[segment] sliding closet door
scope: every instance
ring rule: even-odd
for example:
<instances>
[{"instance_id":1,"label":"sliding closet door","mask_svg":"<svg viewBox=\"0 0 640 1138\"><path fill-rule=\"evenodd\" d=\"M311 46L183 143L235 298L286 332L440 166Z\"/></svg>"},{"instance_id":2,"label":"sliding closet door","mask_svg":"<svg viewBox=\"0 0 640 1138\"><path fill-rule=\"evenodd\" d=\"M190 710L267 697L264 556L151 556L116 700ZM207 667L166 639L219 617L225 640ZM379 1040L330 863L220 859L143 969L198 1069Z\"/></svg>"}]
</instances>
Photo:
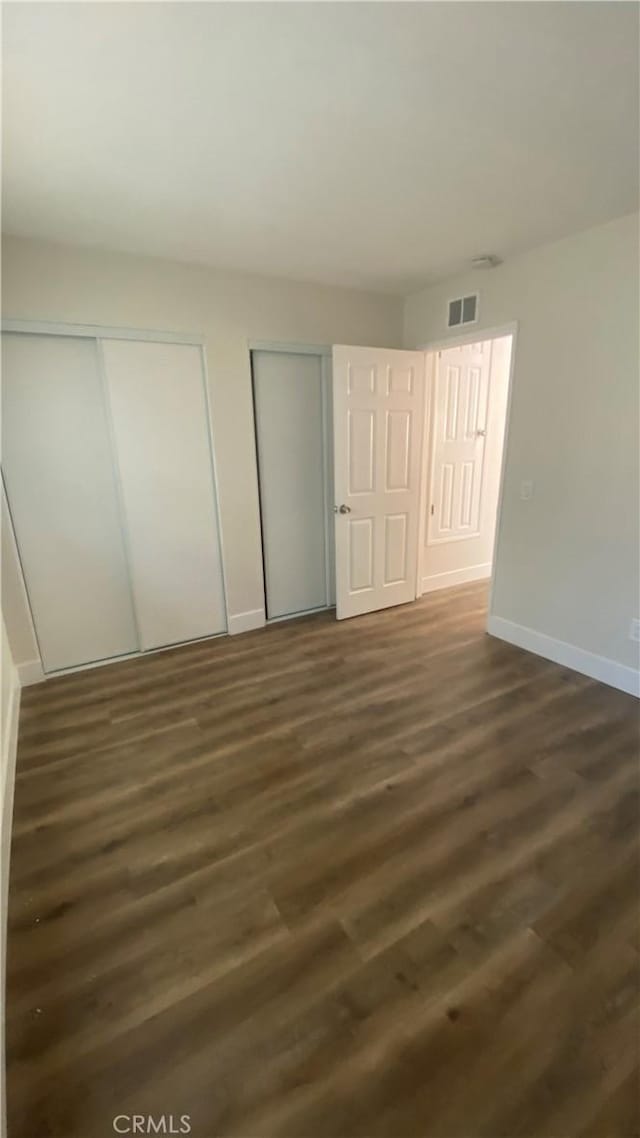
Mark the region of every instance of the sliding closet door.
<instances>
[{"instance_id":1,"label":"sliding closet door","mask_svg":"<svg viewBox=\"0 0 640 1138\"><path fill-rule=\"evenodd\" d=\"M99 376L96 342L90 339L4 333L2 340L3 475L45 671L52 671L136 651L138 646L117 504L104 399Z\"/></svg>"},{"instance_id":2,"label":"sliding closet door","mask_svg":"<svg viewBox=\"0 0 640 1138\"><path fill-rule=\"evenodd\" d=\"M269 619L325 606L327 602L327 555L325 543L325 483L323 445L322 361L320 356L276 352L254 351L252 358L267 613Z\"/></svg>"},{"instance_id":3,"label":"sliding closet door","mask_svg":"<svg viewBox=\"0 0 640 1138\"><path fill-rule=\"evenodd\" d=\"M201 351L197 346L121 340L103 340L101 344L110 403L116 454L124 509L129 560L141 646L145 650L223 632L226 627L222 569Z\"/></svg>"}]
</instances>

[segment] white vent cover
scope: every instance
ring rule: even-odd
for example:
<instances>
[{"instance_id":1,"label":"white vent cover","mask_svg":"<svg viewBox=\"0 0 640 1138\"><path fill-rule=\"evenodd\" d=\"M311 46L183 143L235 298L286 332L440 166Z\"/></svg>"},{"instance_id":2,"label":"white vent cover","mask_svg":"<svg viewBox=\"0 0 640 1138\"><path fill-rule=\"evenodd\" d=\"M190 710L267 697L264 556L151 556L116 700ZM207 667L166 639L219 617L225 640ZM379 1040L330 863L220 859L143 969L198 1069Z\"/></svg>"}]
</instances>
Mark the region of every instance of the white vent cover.
<instances>
[{"instance_id":1,"label":"white vent cover","mask_svg":"<svg viewBox=\"0 0 640 1138\"><path fill-rule=\"evenodd\" d=\"M467 296L454 299L449 301L448 310L448 320L447 324L448 328L475 323L478 317L478 294L473 294Z\"/></svg>"}]
</instances>

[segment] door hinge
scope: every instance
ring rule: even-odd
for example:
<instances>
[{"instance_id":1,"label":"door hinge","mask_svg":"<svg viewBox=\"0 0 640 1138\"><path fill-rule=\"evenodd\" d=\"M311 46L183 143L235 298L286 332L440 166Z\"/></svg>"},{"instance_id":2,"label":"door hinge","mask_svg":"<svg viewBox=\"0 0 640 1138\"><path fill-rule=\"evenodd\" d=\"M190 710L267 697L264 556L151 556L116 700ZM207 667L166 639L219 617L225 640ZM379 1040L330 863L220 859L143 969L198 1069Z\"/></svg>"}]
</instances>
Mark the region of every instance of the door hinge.
<instances>
[{"instance_id":1,"label":"door hinge","mask_svg":"<svg viewBox=\"0 0 640 1138\"><path fill-rule=\"evenodd\" d=\"M433 516L435 512L435 506L432 504L430 508L430 512L431 516Z\"/></svg>"}]
</instances>

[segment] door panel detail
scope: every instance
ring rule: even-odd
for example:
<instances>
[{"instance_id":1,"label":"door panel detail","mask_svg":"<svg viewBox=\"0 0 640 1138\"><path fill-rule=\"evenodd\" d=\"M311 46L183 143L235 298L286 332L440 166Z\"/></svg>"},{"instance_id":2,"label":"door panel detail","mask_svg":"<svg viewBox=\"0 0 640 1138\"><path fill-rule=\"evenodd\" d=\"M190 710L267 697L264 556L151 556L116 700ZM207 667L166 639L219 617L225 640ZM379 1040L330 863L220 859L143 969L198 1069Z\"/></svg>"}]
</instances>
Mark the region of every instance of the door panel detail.
<instances>
[{"instance_id":1,"label":"door panel detail","mask_svg":"<svg viewBox=\"0 0 640 1138\"><path fill-rule=\"evenodd\" d=\"M406 580L407 572L407 515L403 514L389 515L385 518L385 551L384 582L385 586L401 583Z\"/></svg>"},{"instance_id":2,"label":"door panel detail","mask_svg":"<svg viewBox=\"0 0 640 1138\"><path fill-rule=\"evenodd\" d=\"M386 417L386 454L385 459L386 473L385 486L387 491L408 490L409 486L411 414L407 411L388 411Z\"/></svg>"},{"instance_id":3,"label":"door panel detail","mask_svg":"<svg viewBox=\"0 0 640 1138\"><path fill-rule=\"evenodd\" d=\"M357 410L349 410L349 483L348 490L350 495L368 493L374 491L374 460L375 412L368 410Z\"/></svg>"},{"instance_id":4,"label":"door panel detail","mask_svg":"<svg viewBox=\"0 0 640 1138\"><path fill-rule=\"evenodd\" d=\"M432 487L427 519L427 546L479 535L491 355L490 351L481 353L478 345L468 345L454 353L450 350L445 354L450 358L438 360L435 382L434 403ZM450 363L451 355L460 360L459 364Z\"/></svg>"},{"instance_id":5,"label":"door panel detail","mask_svg":"<svg viewBox=\"0 0 640 1138\"><path fill-rule=\"evenodd\" d=\"M350 589L355 592L373 588L373 571L374 549L373 537L374 533L374 518L359 518L349 521L350 573Z\"/></svg>"}]
</instances>

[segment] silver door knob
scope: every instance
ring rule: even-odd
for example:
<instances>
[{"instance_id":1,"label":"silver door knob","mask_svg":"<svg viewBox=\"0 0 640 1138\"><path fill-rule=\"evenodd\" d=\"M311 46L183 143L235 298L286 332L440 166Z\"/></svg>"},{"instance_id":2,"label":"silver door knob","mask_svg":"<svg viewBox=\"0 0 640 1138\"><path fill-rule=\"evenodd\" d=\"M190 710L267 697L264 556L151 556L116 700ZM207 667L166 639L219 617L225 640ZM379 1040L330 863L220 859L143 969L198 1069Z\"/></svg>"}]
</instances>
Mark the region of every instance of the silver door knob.
<instances>
[{"instance_id":1,"label":"silver door knob","mask_svg":"<svg viewBox=\"0 0 640 1138\"><path fill-rule=\"evenodd\" d=\"M479 437L485 437L486 435L486 429L479 429L477 430L476 431L476 436Z\"/></svg>"},{"instance_id":2,"label":"silver door knob","mask_svg":"<svg viewBox=\"0 0 640 1138\"><path fill-rule=\"evenodd\" d=\"M351 512L351 508L344 504L339 505L341 506L334 506L334 513L347 514Z\"/></svg>"}]
</instances>

